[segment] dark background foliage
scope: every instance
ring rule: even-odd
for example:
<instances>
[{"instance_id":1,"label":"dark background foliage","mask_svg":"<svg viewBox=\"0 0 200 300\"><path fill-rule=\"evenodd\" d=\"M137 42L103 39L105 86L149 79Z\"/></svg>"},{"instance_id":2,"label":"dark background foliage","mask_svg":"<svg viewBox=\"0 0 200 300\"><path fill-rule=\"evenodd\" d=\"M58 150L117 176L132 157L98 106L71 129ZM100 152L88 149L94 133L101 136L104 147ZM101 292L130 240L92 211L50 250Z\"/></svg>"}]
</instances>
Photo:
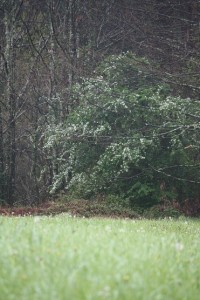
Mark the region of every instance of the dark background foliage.
<instances>
[{"instance_id":1,"label":"dark background foliage","mask_svg":"<svg viewBox=\"0 0 200 300\"><path fill-rule=\"evenodd\" d=\"M72 181L73 172L93 167L99 156L105 149L105 145L112 142L105 139L102 144L93 145L93 137L75 141L76 135L68 139L69 146L64 153L62 143L56 140L55 129L62 134L66 124L77 122L77 110L88 104L88 112L92 106L88 103L81 103L82 88L87 87L87 80L96 80L96 76L101 75L106 84L111 85L117 82L117 87L113 88L110 96L114 102L115 92L119 98L120 92L126 93L126 98L140 86L144 90L140 92L140 97L148 96L150 86L156 92L158 83L168 89L167 95L176 99L176 107L185 107L187 101L182 99L190 98L194 106L188 108L189 113L184 112L182 126L191 126L181 138L181 145L171 145L172 135L166 136L165 139L154 140L157 153L148 147L148 159L154 161L153 170L146 166L134 167L119 181L113 181L112 188L106 184L112 194L124 191L125 197L132 202L161 199L160 193L166 192L165 197L171 199L175 197L180 201L197 201L199 190L198 180L199 148L199 115L198 106L200 85L199 78L200 59L199 54L199 26L200 6L199 1L187 0L164 1L152 0L148 1L112 0L107 1L53 0L35 1L25 0L1 0L0 5L0 198L2 203L12 205L17 203L30 204L38 204L48 197L50 188L59 180L59 187L55 191L66 188L67 180ZM123 107L114 113L110 113L108 117L102 115L102 107L100 106L98 115L95 119L111 126L112 139L128 130L130 119L125 119ZM74 145L80 145L79 163L70 170L66 170L64 178L59 175L64 171L62 167L71 159L77 162L77 157L73 157ZM151 122L151 116L138 109L136 112L139 123L130 124L130 130L142 124L142 117ZM118 65L117 57L126 52L134 53L135 60L127 55L123 65ZM120 73L118 77L115 69L108 73L106 67L110 62L110 57L116 60L114 64ZM128 177L136 176L142 169L146 170L137 183ZM167 147L175 148L174 152L170 154L166 151ZM74 92L74 87L80 85L79 94ZM176 126L181 124L175 122L176 116L170 116ZM47 138L54 143L46 146ZM98 99L98 92L94 89L95 99ZM138 196L132 200L135 189ZM98 100L96 104L95 115L98 111ZM104 94L99 92L102 100ZM148 104L144 101L143 107ZM134 62L134 68L130 61Z\"/></svg>"}]
</instances>

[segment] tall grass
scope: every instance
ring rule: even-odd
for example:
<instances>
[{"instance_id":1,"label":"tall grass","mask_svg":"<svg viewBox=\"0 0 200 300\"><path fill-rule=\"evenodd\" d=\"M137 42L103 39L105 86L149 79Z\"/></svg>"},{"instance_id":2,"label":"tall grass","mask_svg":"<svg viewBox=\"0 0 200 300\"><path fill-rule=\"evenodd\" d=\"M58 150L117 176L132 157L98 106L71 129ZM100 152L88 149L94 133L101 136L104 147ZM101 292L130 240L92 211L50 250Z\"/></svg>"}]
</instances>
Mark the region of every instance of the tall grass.
<instances>
[{"instance_id":1,"label":"tall grass","mask_svg":"<svg viewBox=\"0 0 200 300\"><path fill-rule=\"evenodd\" d=\"M18 217L12 218L0 217L0 300L75 300L94 299L158 300L167 299L194 300L200 298L200 222L188 220L164 220L160 221L138 220L84 219L72 218L66 214L54 217Z\"/></svg>"}]
</instances>

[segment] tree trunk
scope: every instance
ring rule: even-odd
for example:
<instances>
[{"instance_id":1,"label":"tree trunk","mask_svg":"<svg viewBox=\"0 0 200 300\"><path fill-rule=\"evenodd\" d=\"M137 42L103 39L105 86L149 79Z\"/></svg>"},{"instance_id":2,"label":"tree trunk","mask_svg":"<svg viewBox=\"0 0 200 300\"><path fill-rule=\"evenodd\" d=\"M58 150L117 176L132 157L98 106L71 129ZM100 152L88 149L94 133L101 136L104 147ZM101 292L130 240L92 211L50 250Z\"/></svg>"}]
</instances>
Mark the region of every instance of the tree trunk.
<instances>
[{"instance_id":1,"label":"tree trunk","mask_svg":"<svg viewBox=\"0 0 200 300\"><path fill-rule=\"evenodd\" d=\"M16 105L14 95L14 83L15 79L14 72L14 49L13 45L14 39L14 19L13 12L9 13L9 12L5 10L5 16L4 20L5 28L5 37L6 41L5 50L5 56L7 68L6 71L6 104L8 108L8 116L7 123L8 121L7 127L8 125L7 132L7 201L9 205L14 205L15 178L16 153L16 139L15 141L16 125L15 119Z\"/></svg>"}]
</instances>

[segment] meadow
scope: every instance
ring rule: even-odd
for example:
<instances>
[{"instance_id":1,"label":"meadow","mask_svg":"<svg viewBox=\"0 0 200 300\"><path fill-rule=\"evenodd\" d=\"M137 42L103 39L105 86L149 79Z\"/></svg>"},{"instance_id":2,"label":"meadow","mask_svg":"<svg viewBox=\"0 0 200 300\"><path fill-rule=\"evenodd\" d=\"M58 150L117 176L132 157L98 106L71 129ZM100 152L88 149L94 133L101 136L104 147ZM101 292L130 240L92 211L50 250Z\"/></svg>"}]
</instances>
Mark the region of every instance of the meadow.
<instances>
[{"instance_id":1,"label":"meadow","mask_svg":"<svg viewBox=\"0 0 200 300\"><path fill-rule=\"evenodd\" d=\"M0 300L86 300L106 299L135 300L156 300L179 299L198 300L200 293L200 221L184 218L177 220L170 219L164 220L152 220L98 219L74 218L67 214L63 214L53 217L38 217L0 217Z\"/></svg>"}]
</instances>

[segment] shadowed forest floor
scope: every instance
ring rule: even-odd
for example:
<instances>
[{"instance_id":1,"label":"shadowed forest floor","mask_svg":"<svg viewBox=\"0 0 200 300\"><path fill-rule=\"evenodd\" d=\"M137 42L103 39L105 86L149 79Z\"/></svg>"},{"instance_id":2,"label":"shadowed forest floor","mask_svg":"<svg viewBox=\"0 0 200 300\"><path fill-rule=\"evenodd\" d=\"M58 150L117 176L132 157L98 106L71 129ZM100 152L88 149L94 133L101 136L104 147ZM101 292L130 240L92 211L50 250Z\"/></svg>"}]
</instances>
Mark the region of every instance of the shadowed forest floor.
<instances>
[{"instance_id":1,"label":"shadowed forest floor","mask_svg":"<svg viewBox=\"0 0 200 300\"><path fill-rule=\"evenodd\" d=\"M57 202L49 201L44 203L36 207L0 207L0 215L11 216L17 216L40 215L56 215L62 213L68 213L73 216L82 217L96 217L94 216L102 217L125 218L140 218L140 215L132 210L118 207L114 206L108 206L103 202L83 200L74 200L63 203L61 202Z\"/></svg>"},{"instance_id":2,"label":"shadowed forest floor","mask_svg":"<svg viewBox=\"0 0 200 300\"><path fill-rule=\"evenodd\" d=\"M194 217L198 218L200 216L199 201L195 207L195 205L191 206L185 204L185 206L178 206L177 208L177 203L169 203L159 204L152 207L146 210L139 208L124 207L118 203L110 203L101 199L91 200L78 199L80 200L54 201L50 200L42 203L37 206L14 206L12 207L0 206L0 215L7 216L29 216L42 215L53 216L58 214L67 213L72 216L89 218L92 217L100 217L136 219L145 218L151 219L168 218L177 218L183 216L190 217Z\"/></svg>"}]
</instances>

